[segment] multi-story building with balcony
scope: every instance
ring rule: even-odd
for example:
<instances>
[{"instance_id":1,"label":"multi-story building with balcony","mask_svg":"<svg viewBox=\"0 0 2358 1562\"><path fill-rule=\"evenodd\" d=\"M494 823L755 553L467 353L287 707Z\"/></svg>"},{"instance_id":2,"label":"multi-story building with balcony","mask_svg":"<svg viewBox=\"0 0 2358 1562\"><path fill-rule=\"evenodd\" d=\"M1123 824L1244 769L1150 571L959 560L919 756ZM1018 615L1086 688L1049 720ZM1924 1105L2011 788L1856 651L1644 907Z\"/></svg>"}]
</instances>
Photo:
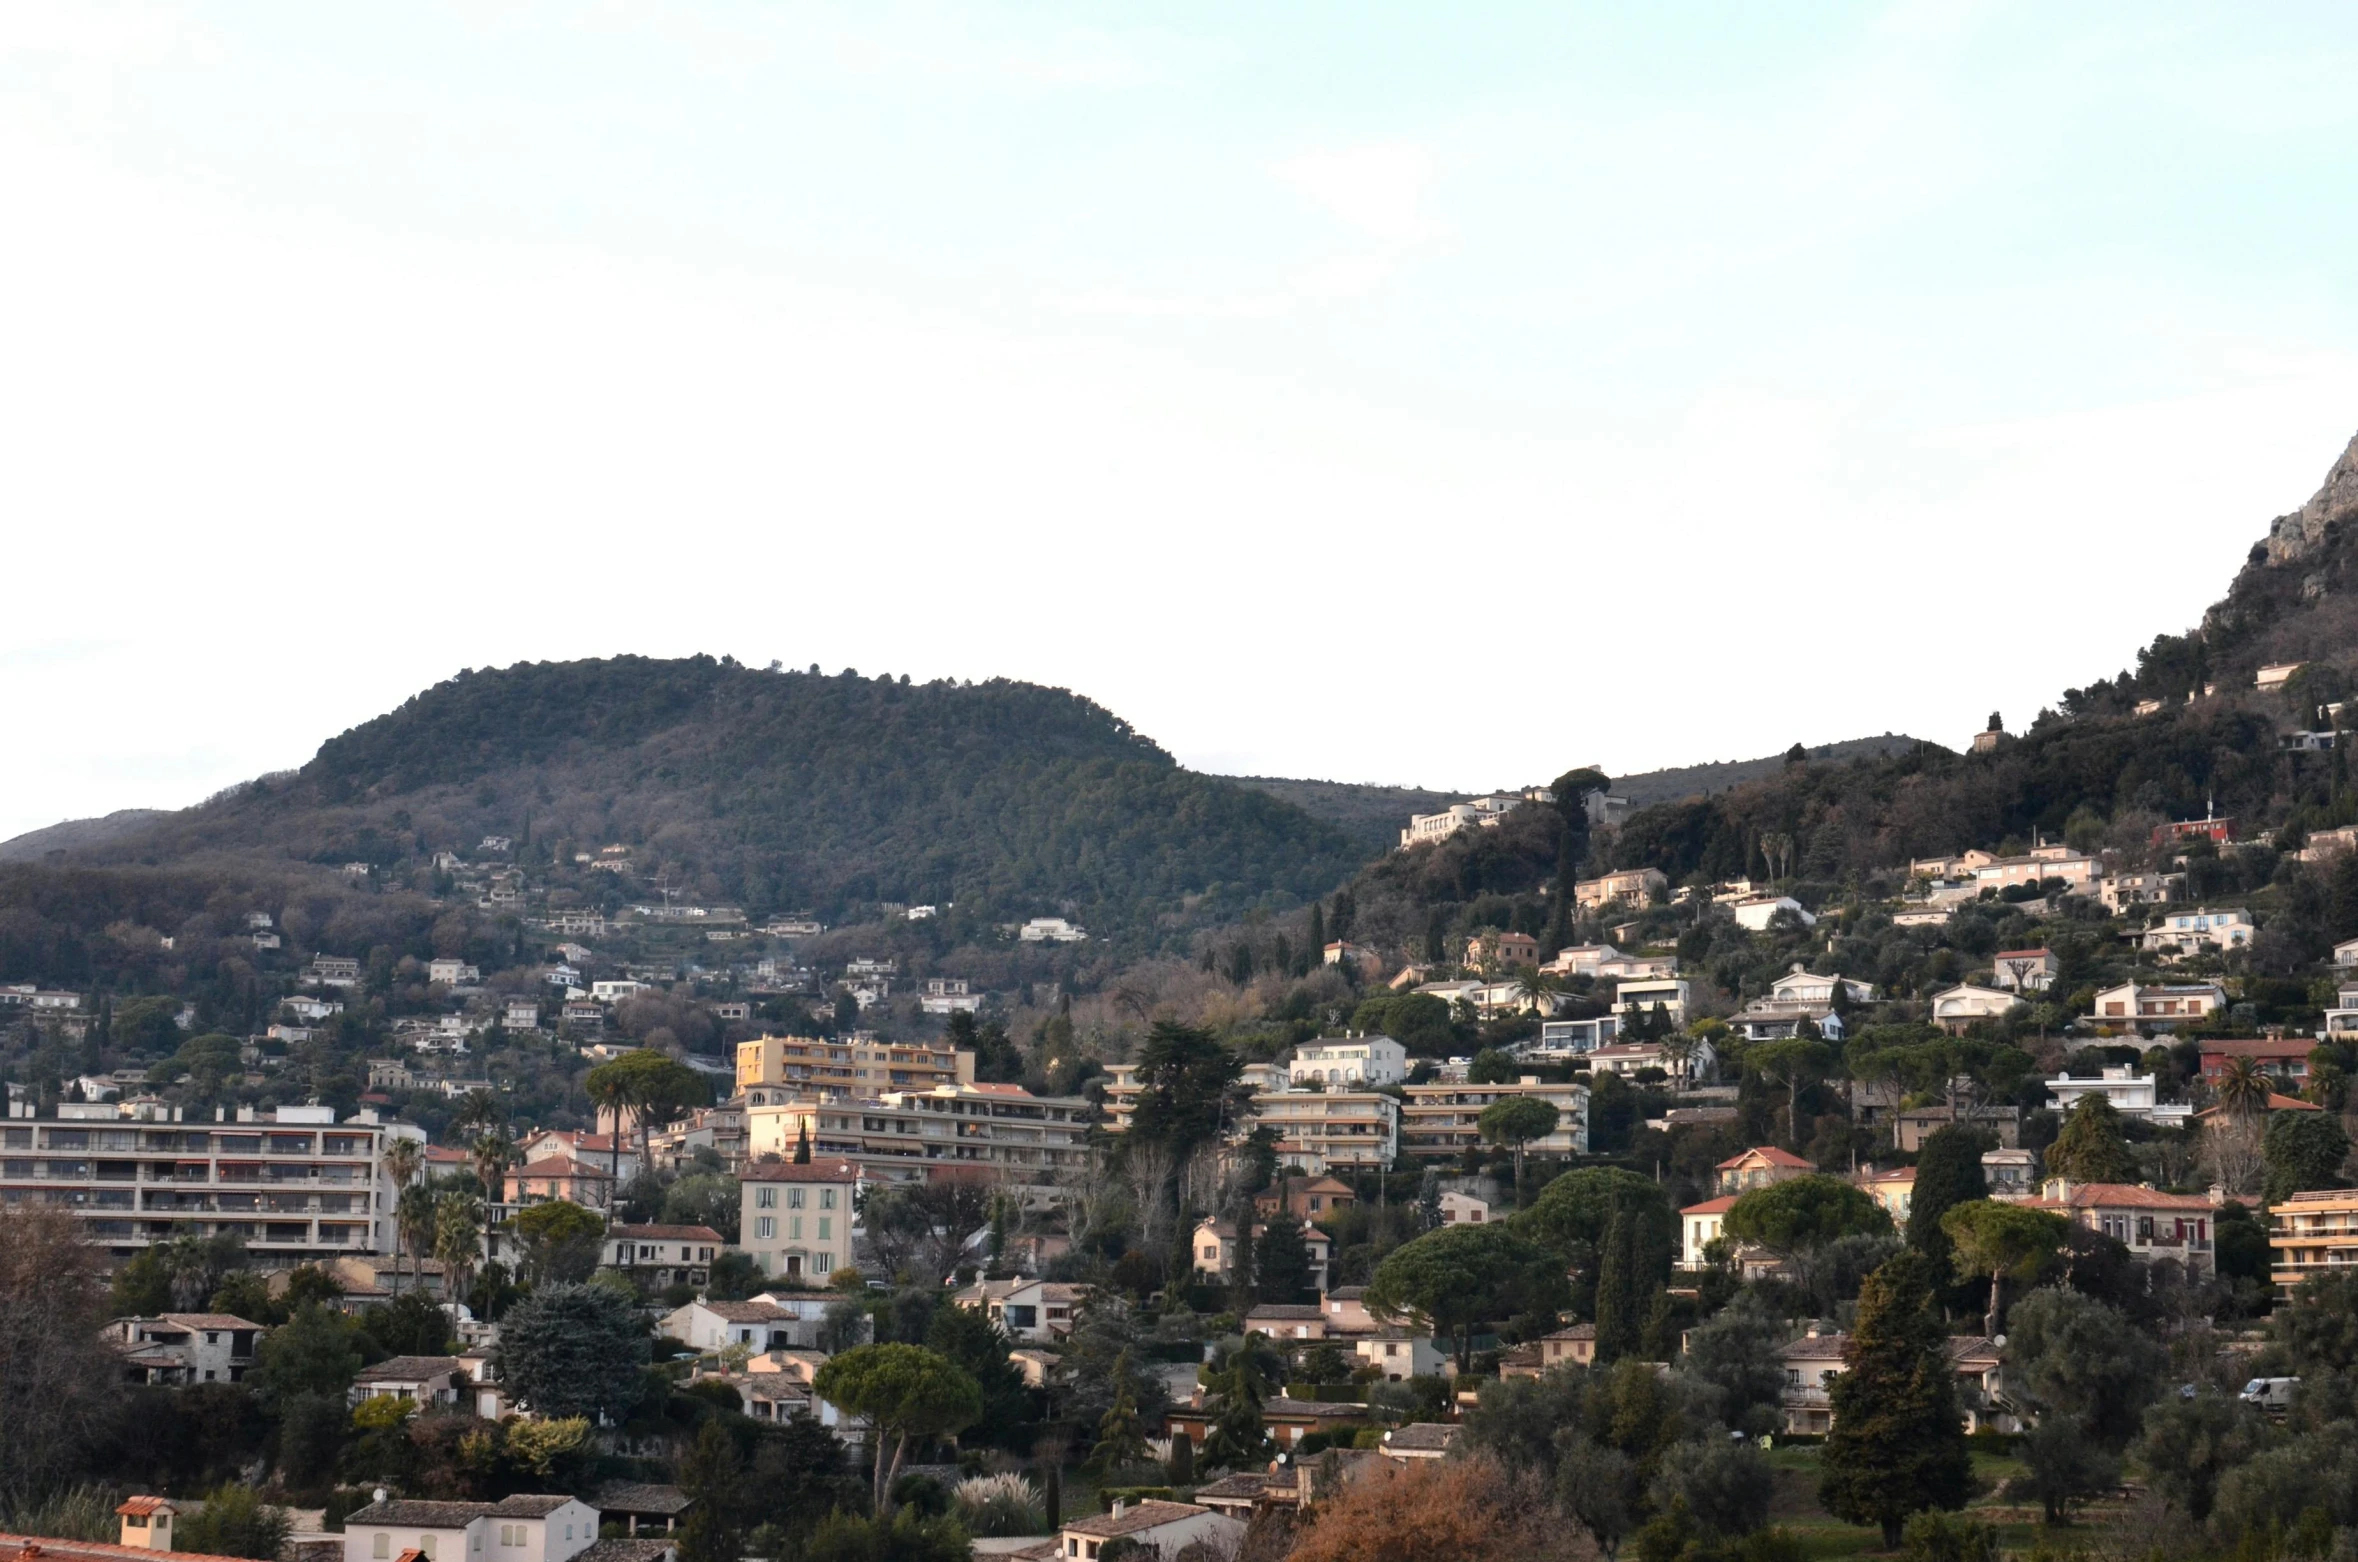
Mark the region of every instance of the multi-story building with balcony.
<instances>
[{"instance_id":1,"label":"multi-story building with balcony","mask_svg":"<svg viewBox=\"0 0 2358 1562\"><path fill-rule=\"evenodd\" d=\"M943 1086L972 1085L975 1075L974 1053L926 1043L887 1043L866 1034L830 1039L769 1035L737 1045L736 1089L752 1106L752 1094L763 1087L822 1100L840 1100Z\"/></svg>"},{"instance_id":2,"label":"multi-story building with balcony","mask_svg":"<svg viewBox=\"0 0 2358 1562\"><path fill-rule=\"evenodd\" d=\"M2287 1298L2312 1274L2358 1272L2358 1189L2299 1191L2271 1209L2271 1277L2281 1298Z\"/></svg>"},{"instance_id":3,"label":"multi-story building with balcony","mask_svg":"<svg viewBox=\"0 0 2358 1562\"><path fill-rule=\"evenodd\" d=\"M820 1100L771 1088L747 1092L747 1148L756 1161L766 1155L791 1158L806 1138L814 1156L850 1161L873 1183L914 1182L959 1175L990 1179L1028 1199L1045 1199L1063 1176L1084 1167L1093 1106L1086 1098L1037 1096L1014 1084L941 1084L929 1090L891 1091L869 1100Z\"/></svg>"},{"instance_id":4,"label":"multi-story building with balcony","mask_svg":"<svg viewBox=\"0 0 2358 1562\"><path fill-rule=\"evenodd\" d=\"M1516 1083L1481 1084L1443 1083L1405 1086L1400 1116L1401 1149L1407 1154L1422 1159L1447 1159L1482 1144L1478 1122L1483 1111L1500 1100L1521 1096L1537 1097L1556 1107L1559 1115L1556 1130L1526 1146L1528 1153L1545 1157L1563 1157L1586 1154L1588 1141L1588 1091L1584 1085L1572 1082L1550 1083L1526 1074Z\"/></svg>"},{"instance_id":5,"label":"multi-story building with balcony","mask_svg":"<svg viewBox=\"0 0 2358 1562\"><path fill-rule=\"evenodd\" d=\"M1316 1175L1337 1169L1388 1168L1399 1154L1400 1105L1388 1095L1372 1091L1332 1090L1290 1090L1256 1093L1251 1100L1256 1121L1247 1127L1269 1127L1277 1133L1276 1154L1282 1167Z\"/></svg>"},{"instance_id":6,"label":"multi-story building with balcony","mask_svg":"<svg viewBox=\"0 0 2358 1562\"><path fill-rule=\"evenodd\" d=\"M0 1204L42 1203L69 1209L81 1220L88 1239L118 1260L177 1237L239 1236L257 1263L272 1268L391 1249L391 1191L381 1169L381 1152L393 1128L366 1111L344 1124L325 1106L283 1106L270 1113L244 1109L205 1121L153 1102L59 1103L52 1115L34 1116L28 1103L14 1103L0 1127Z\"/></svg>"}]
</instances>

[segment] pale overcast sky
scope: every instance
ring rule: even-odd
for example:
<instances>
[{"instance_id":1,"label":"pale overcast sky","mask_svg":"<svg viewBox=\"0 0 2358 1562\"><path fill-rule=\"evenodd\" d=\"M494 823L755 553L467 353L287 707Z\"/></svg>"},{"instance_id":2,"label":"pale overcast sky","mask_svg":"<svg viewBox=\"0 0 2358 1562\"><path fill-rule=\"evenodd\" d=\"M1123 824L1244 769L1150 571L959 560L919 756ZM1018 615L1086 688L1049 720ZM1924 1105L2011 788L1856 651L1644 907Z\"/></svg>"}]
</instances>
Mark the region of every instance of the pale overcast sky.
<instances>
[{"instance_id":1,"label":"pale overcast sky","mask_svg":"<svg viewBox=\"0 0 2358 1562\"><path fill-rule=\"evenodd\" d=\"M11 566L0 648L15 754L0 776L0 835L123 806L176 806L276 767L461 667L639 651L1069 685L1203 768L1471 788L1547 778L1580 761L1622 772L1896 729L1959 744L1995 706L2011 723L2199 616L2273 515L2302 503L2358 423L2356 10L2346 5L1042 5L146 3L10 0L0 7L0 500Z\"/></svg>"}]
</instances>

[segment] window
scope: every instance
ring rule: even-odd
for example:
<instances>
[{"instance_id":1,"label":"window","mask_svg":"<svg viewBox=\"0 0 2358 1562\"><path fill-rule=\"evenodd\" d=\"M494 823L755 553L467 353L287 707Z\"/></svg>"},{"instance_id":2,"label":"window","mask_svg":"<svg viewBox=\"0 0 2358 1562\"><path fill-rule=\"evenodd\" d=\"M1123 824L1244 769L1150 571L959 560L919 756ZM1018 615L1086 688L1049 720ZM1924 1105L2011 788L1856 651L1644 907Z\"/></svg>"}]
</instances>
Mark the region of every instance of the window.
<instances>
[{"instance_id":1,"label":"window","mask_svg":"<svg viewBox=\"0 0 2358 1562\"><path fill-rule=\"evenodd\" d=\"M789 1240L800 1242L803 1236L803 1219L799 1216L788 1216Z\"/></svg>"},{"instance_id":2,"label":"window","mask_svg":"<svg viewBox=\"0 0 2358 1562\"><path fill-rule=\"evenodd\" d=\"M756 1207L760 1209L774 1209L777 1202L776 1198L777 1190L773 1187L761 1187L756 1190L755 1199Z\"/></svg>"},{"instance_id":3,"label":"window","mask_svg":"<svg viewBox=\"0 0 2358 1562\"><path fill-rule=\"evenodd\" d=\"M822 1241L831 1240L831 1234L832 1218L828 1216L820 1216L818 1222L818 1239Z\"/></svg>"},{"instance_id":4,"label":"window","mask_svg":"<svg viewBox=\"0 0 2358 1562\"><path fill-rule=\"evenodd\" d=\"M377 1532L373 1539L372 1558L383 1559L389 1557L389 1536L384 1532Z\"/></svg>"},{"instance_id":5,"label":"window","mask_svg":"<svg viewBox=\"0 0 2358 1562\"><path fill-rule=\"evenodd\" d=\"M801 1209L805 1207L805 1198L806 1190L800 1187L793 1187L788 1190L788 1208L793 1209Z\"/></svg>"},{"instance_id":6,"label":"window","mask_svg":"<svg viewBox=\"0 0 2358 1562\"><path fill-rule=\"evenodd\" d=\"M834 1267L832 1254L824 1250L816 1254L816 1267L819 1273L832 1274Z\"/></svg>"},{"instance_id":7,"label":"window","mask_svg":"<svg viewBox=\"0 0 2358 1562\"><path fill-rule=\"evenodd\" d=\"M776 1217L768 1216L758 1216L755 1222L755 1236L757 1240L772 1240L775 1236Z\"/></svg>"},{"instance_id":8,"label":"window","mask_svg":"<svg viewBox=\"0 0 2358 1562\"><path fill-rule=\"evenodd\" d=\"M825 1210L834 1210L837 1206L837 1192L833 1187L821 1188L820 1195L820 1207Z\"/></svg>"}]
</instances>

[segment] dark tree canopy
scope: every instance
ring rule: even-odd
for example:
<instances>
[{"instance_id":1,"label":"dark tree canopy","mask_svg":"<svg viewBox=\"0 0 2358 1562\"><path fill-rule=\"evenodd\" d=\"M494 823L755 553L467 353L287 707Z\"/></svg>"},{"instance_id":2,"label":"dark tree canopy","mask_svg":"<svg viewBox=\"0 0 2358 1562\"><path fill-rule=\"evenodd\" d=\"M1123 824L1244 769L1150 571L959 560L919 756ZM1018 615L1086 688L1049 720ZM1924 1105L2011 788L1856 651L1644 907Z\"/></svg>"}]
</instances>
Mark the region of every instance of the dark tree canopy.
<instances>
[{"instance_id":1,"label":"dark tree canopy","mask_svg":"<svg viewBox=\"0 0 2358 1562\"><path fill-rule=\"evenodd\" d=\"M1887 1548L1897 1547L1906 1516L1925 1509L1961 1509L1971 1494L1971 1470L1943 1328L1934 1310L1930 1267L1921 1253L1904 1249L1867 1278L1846 1355L1848 1369L1834 1379L1829 1390L1834 1422L1823 1449L1820 1500L1830 1513L1849 1522L1880 1526Z\"/></svg>"},{"instance_id":2,"label":"dark tree canopy","mask_svg":"<svg viewBox=\"0 0 2358 1562\"><path fill-rule=\"evenodd\" d=\"M517 1399L543 1417L615 1415L629 1405L638 1394L640 1369L648 1359L647 1329L634 1306L604 1286L551 1283L539 1286L505 1313L498 1346L501 1378Z\"/></svg>"}]
</instances>

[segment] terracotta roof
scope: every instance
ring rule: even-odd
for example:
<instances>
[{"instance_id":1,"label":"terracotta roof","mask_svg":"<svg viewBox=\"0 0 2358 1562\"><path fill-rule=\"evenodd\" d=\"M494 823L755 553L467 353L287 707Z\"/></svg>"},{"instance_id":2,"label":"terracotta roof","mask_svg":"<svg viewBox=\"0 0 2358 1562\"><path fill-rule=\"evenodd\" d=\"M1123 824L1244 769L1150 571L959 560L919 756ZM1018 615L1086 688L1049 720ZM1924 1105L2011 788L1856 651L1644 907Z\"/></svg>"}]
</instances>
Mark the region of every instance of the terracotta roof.
<instances>
[{"instance_id":1,"label":"terracotta roof","mask_svg":"<svg viewBox=\"0 0 2358 1562\"><path fill-rule=\"evenodd\" d=\"M1809 1170L1814 1168L1812 1163L1803 1157L1775 1146L1750 1148L1719 1163L1717 1169L1729 1169L1743 1164L1748 1158L1757 1157L1779 1166Z\"/></svg>"},{"instance_id":2,"label":"terracotta roof","mask_svg":"<svg viewBox=\"0 0 2358 1562\"><path fill-rule=\"evenodd\" d=\"M203 1313L166 1313L159 1315L163 1320L196 1330L231 1331L238 1330L259 1330L265 1326L234 1315Z\"/></svg>"},{"instance_id":3,"label":"terracotta roof","mask_svg":"<svg viewBox=\"0 0 2358 1562\"><path fill-rule=\"evenodd\" d=\"M2314 1111L2323 1110L2317 1104L2271 1091L2267 1095L2265 1112L2290 1111ZM2193 1114L2196 1120L2207 1119L2232 1110L2224 1105L2215 1105Z\"/></svg>"},{"instance_id":4,"label":"terracotta roof","mask_svg":"<svg viewBox=\"0 0 2358 1562\"><path fill-rule=\"evenodd\" d=\"M736 1302L706 1300L699 1303L689 1304L699 1306L726 1322L737 1323L768 1322L797 1316L771 1303L758 1301Z\"/></svg>"},{"instance_id":5,"label":"terracotta roof","mask_svg":"<svg viewBox=\"0 0 2358 1562\"><path fill-rule=\"evenodd\" d=\"M2112 1207L2212 1211L2216 1208L2207 1196L2171 1194L2147 1187L2131 1185L2093 1183L2072 1186L2064 1202L2073 1208Z\"/></svg>"},{"instance_id":6,"label":"terracotta roof","mask_svg":"<svg viewBox=\"0 0 2358 1562\"><path fill-rule=\"evenodd\" d=\"M398 1500L372 1503L347 1515L347 1530L354 1525L378 1525L403 1528L460 1529L492 1510L489 1503Z\"/></svg>"},{"instance_id":7,"label":"terracotta roof","mask_svg":"<svg viewBox=\"0 0 2358 1562\"><path fill-rule=\"evenodd\" d=\"M1366 1287L1355 1285L1337 1288L1327 1293L1327 1299L1331 1301L1338 1300L1347 1301L1364 1299Z\"/></svg>"},{"instance_id":8,"label":"terracotta roof","mask_svg":"<svg viewBox=\"0 0 2358 1562\"><path fill-rule=\"evenodd\" d=\"M72 1562L76 1559L103 1559L107 1562L162 1562L166 1559L190 1559L194 1562L224 1562L214 1554L154 1550L117 1544L43 1537L31 1537L0 1532L0 1562Z\"/></svg>"},{"instance_id":9,"label":"terracotta roof","mask_svg":"<svg viewBox=\"0 0 2358 1562\"><path fill-rule=\"evenodd\" d=\"M1446 1451L1461 1431L1461 1426L1451 1423L1412 1423L1387 1432L1384 1437L1385 1446L1389 1449Z\"/></svg>"},{"instance_id":10,"label":"terracotta roof","mask_svg":"<svg viewBox=\"0 0 2358 1562\"><path fill-rule=\"evenodd\" d=\"M1257 1318L1265 1318L1283 1321L1308 1321L1324 1318L1324 1313L1321 1307L1311 1304L1265 1304L1254 1308L1247 1316L1247 1321Z\"/></svg>"},{"instance_id":11,"label":"terracotta roof","mask_svg":"<svg viewBox=\"0 0 2358 1562\"><path fill-rule=\"evenodd\" d=\"M2202 1057L2293 1057L2304 1058L2319 1045L2316 1038L2295 1038L2223 1039L2202 1041L2199 1046Z\"/></svg>"},{"instance_id":12,"label":"terracotta roof","mask_svg":"<svg viewBox=\"0 0 2358 1562\"><path fill-rule=\"evenodd\" d=\"M1781 1350L1780 1356L1785 1359L1840 1359L1848 1342L1847 1334L1835 1332L1805 1336L1790 1343Z\"/></svg>"},{"instance_id":13,"label":"terracotta roof","mask_svg":"<svg viewBox=\"0 0 2358 1562\"><path fill-rule=\"evenodd\" d=\"M1736 1201L1736 1195L1724 1195L1681 1209L1680 1214L1687 1215L1725 1213Z\"/></svg>"},{"instance_id":14,"label":"terracotta roof","mask_svg":"<svg viewBox=\"0 0 2358 1562\"><path fill-rule=\"evenodd\" d=\"M489 1516L515 1518L544 1518L576 1499L566 1495L530 1494L516 1494L503 1499L488 1509Z\"/></svg>"},{"instance_id":15,"label":"terracotta roof","mask_svg":"<svg viewBox=\"0 0 2358 1562\"><path fill-rule=\"evenodd\" d=\"M2002 951L1992 957L1997 960L2051 957L2051 951L2045 948Z\"/></svg>"},{"instance_id":16,"label":"terracotta roof","mask_svg":"<svg viewBox=\"0 0 2358 1562\"><path fill-rule=\"evenodd\" d=\"M1541 1337L1545 1340L1593 1340L1596 1336L1596 1326L1592 1323L1579 1323L1552 1332Z\"/></svg>"},{"instance_id":17,"label":"terracotta roof","mask_svg":"<svg viewBox=\"0 0 2358 1562\"><path fill-rule=\"evenodd\" d=\"M1267 1400L1263 1407L1264 1416L1333 1418L1338 1417L1365 1417L1369 1411L1368 1405L1355 1402L1325 1402L1293 1399L1280 1396Z\"/></svg>"},{"instance_id":18,"label":"terracotta roof","mask_svg":"<svg viewBox=\"0 0 2358 1562\"><path fill-rule=\"evenodd\" d=\"M415 1382L439 1375L465 1372L464 1363L454 1357L397 1356L361 1370L355 1379L357 1383L394 1382Z\"/></svg>"},{"instance_id":19,"label":"terracotta roof","mask_svg":"<svg viewBox=\"0 0 2358 1562\"><path fill-rule=\"evenodd\" d=\"M630 1538L624 1537L598 1541L573 1557L569 1562L656 1562L676 1554L676 1540L663 1537L645 1538Z\"/></svg>"},{"instance_id":20,"label":"terracotta roof","mask_svg":"<svg viewBox=\"0 0 2358 1562\"><path fill-rule=\"evenodd\" d=\"M1109 1538L1133 1534L1213 1511L1200 1505L1147 1499L1129 1505L1119 1514L1108 1513L1089 1516L1063 1525L1065 1532L1091 1537Z\"/></svg>"},{"instance_id":21,"label":"terracotta roof","mask_svg":"<svg viewBox=\"0 0 2358 1562\"><path fill-rule=\"evenodd\" d=\"M1019 1084L1000 1082L976 1082L965 1087L970 1090L997 1095L1031 1098L1031 1093Z\"/></svg>"},{"instance_id":22,"label":"terracotta roof","mask_svg":"<svg viewBox=\"0 0 2358 1562\"><path fill-rule=\"evenodd\" d=\"M654 1224L634 1226L619 1226L609 1229L608 1236L616 1239L637 1241L658 1240L719 1243L723 1240L718 1232L706 1226Z\"/></svg>"},{"instance_id":23,"label":"terracotta roof","mask_svg":"<svg viewBox=\"0 0 2358 1562\"><path fill-rule=\"evenodd\" d=\"M510 1176L535 1177L582 1177L607 1180L613 1180L612 1174L607 1170L569 1156L558 1155L545 1157L529 1162L509 1173Z\"/></svg>"},{"instance_id":24,"label":"terracotta roof","mask_svg":"<svg viewBox=\"0 0 2358 1562\"><path fill-rule=\"evenodd\" d=\"M159 1512L174 1513L179 1510L167 1499L159 1496L143 1495L128 1498L114 1510L118 1515L135 1516L148 1516Z\"/></svg>"},{"instance_id":25,"label":"terracotta roof","mask_svg":"<svg viewBox=\"0 0 2358 1562\"><path fill-rule=\"evenodd\" d=\"M852 1162L836 1159L800 1164L787 1161L759 1161L748 1164L738 1173L741 1181L768 1182L857 1182L860 1176L859 1168Z\"/></svg>"}]
</instances>

